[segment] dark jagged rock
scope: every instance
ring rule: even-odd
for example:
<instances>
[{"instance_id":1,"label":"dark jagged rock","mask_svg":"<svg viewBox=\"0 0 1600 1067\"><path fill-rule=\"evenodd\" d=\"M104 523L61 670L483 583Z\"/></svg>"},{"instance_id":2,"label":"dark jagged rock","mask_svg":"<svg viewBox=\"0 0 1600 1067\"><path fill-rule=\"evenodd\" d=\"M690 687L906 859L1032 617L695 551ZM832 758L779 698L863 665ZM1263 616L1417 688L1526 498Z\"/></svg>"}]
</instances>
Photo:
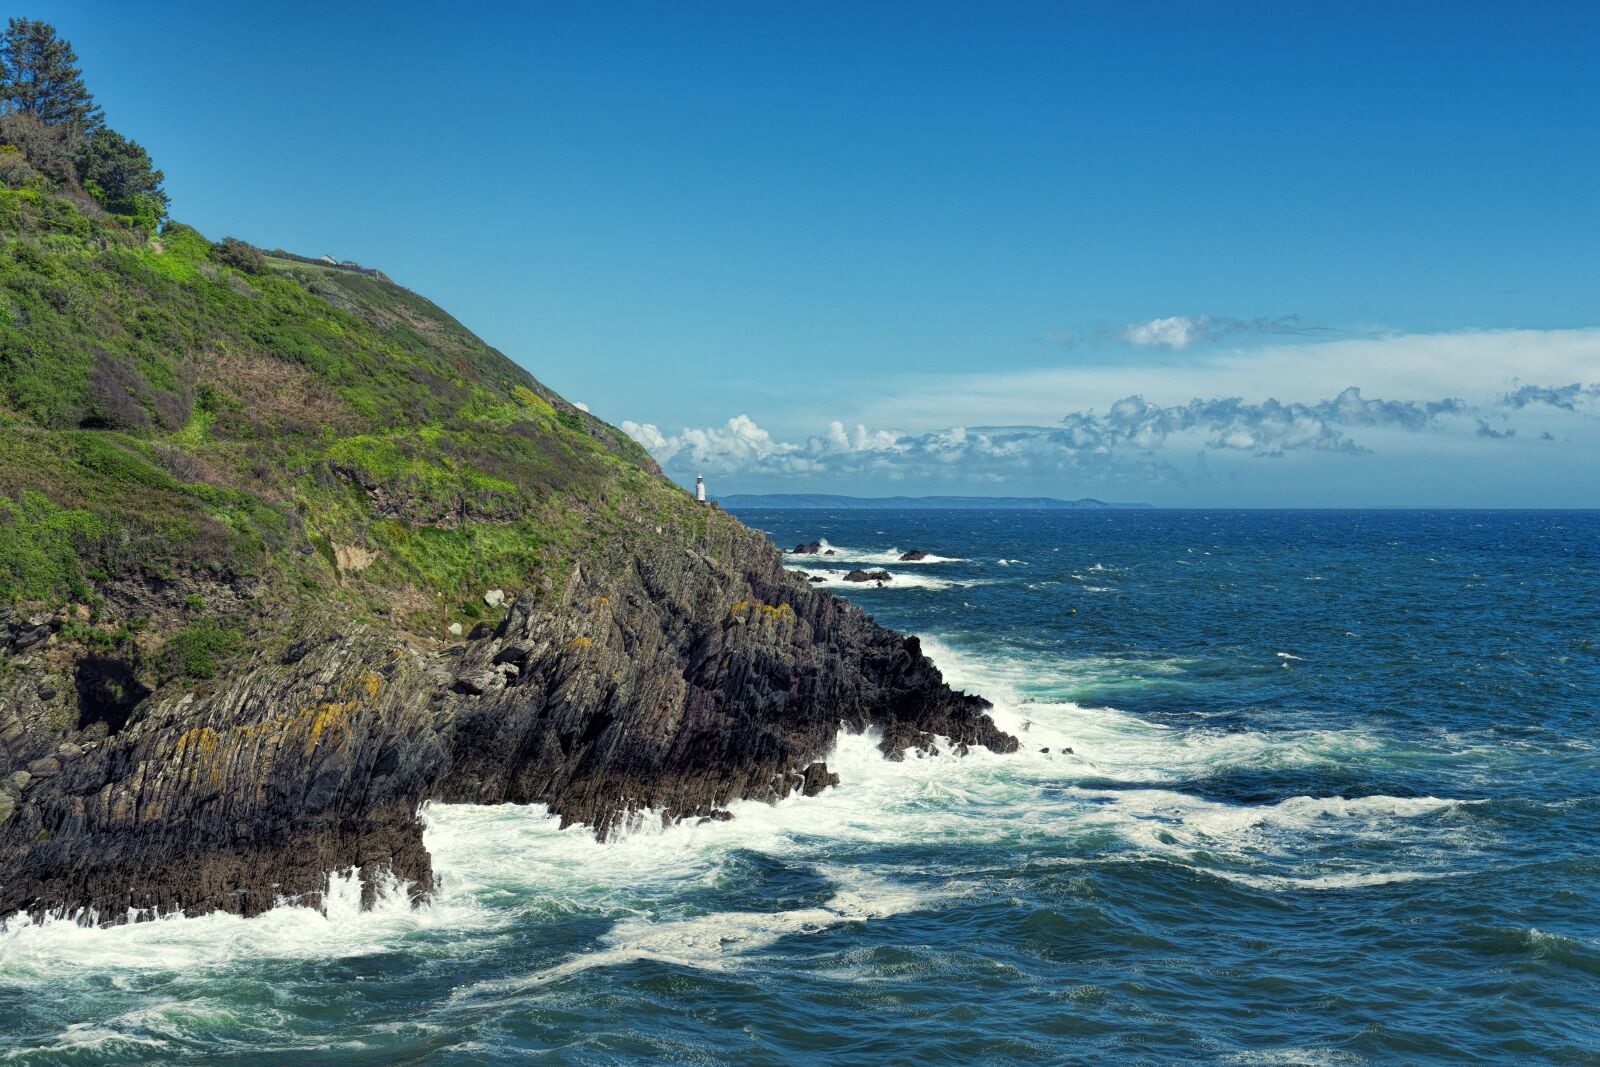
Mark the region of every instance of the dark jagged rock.
<instances>
[{"instance_id":1,"label":"dark jagged rock","mask_svg":"<svg viewBox=\"0 0 1600 1067\"><path fill-rule=\"evenodd\" d=\"M43 641L50 636L53 631L51 626L47 623L40 623L19 628L11 639L12 648L17 651L25 650Z\"/></svg>"},{"instance_id":2,"label":"dark jagged rock","mask_svg":"<svg viewBox=\"0 0 1600 1067\"><path fill-rule=\"evenodd\" d=\"M844 580L848 582L859 583L892 581L893 577L887 570L870 571L855 569L845 575Z\"/></svg>"},{"instance_id":3,"label":"dark jagged rock","mask_svg":"<svg viewBox=\"0 0 1600 1067\"><path fill-rule=\"evenodd\" d=\"M928 557L929 553L921 550L911 550L902 554L898 559L902 562L912 562L924 560Z\"/></svg>"},{"instance_id":4,"label":"dark jagged rock","mask_svg":"<svg viewBox=\"0 0 1600 1067\"><path fill-rule=\"evenodd\" d=\"M717 557L679 539L617 542L570 574L556 596L520 595L491 637L431 652L393 630L333 620L280 655L257 653L235 673L195 689L155 692L121 725L65 760L34 686L0 705L0 740L13 774L0 790L0 915L21 909L92 908L113 919L130 908L260 912L285 896L314 901L331 869L390 870L423 893L434 878L416 811L422 801L545 803L564 825L584 823L601 837L651 811L666 819L725 818L730 801L815 795L841 780L822 763L839 728L879 730L883 755L896 760L909 748L932 750L935 735L1008 753L1018 745L986 716L987 701L949 690L916 641L880 627L853 605L790 575L761 536L719 516Z\"/></svg>"},{"instance_id":5,"label":"dark jagged rock","mask_svg":"<svg viewBox=\"0 0 1600 1067\"><path fill-rule=\"evenodd\" d=\"M790 550L790 554L818 554L822 549L821 541L814 541L798 544Z\"/></svg>"}]
</instances>

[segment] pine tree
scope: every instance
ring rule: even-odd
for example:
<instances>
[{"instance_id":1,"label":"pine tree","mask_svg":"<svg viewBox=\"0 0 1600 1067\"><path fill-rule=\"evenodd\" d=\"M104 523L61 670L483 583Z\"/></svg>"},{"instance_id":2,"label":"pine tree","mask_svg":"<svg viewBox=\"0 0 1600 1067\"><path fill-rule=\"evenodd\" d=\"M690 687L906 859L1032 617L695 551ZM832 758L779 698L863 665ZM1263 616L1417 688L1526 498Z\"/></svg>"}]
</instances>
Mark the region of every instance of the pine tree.
<instances>
[{"instance_id":1,"label":"pine tree","mask_svg":"<svg viewBox=\"0 0 1600 1067\"><path fill-rule=\"evenodd\" d=\"M74 50L69 43L58 36L53 26L38 20L12 17L0 39L0 110L30 110L48 125L73 127L78 133L89 133L104 124L102 114L83 82Z\"/></svg>"}]
</instances>

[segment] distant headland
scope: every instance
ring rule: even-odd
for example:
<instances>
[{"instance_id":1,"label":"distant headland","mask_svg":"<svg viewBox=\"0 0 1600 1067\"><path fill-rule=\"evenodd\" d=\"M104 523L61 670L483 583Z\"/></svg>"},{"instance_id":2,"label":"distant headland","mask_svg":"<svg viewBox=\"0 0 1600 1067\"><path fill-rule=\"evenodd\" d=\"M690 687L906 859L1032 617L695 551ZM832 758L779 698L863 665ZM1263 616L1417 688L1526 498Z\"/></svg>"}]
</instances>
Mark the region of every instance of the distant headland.
<instances>
[{"instance_id":1,"label":"distant headland","mask_svg":"<svg viewBox=\"0 0 1600 1067\"><path fill-rule=\"evenodd\" d=\"M1045 497L923 496L861 497L826 494L736 494L713 498L725 509L813 510L820 509L974 509L1089 510L1150 508L1146 503L1108 502L1090 498L1067 500Z\"/></svg>"}]
</instances>

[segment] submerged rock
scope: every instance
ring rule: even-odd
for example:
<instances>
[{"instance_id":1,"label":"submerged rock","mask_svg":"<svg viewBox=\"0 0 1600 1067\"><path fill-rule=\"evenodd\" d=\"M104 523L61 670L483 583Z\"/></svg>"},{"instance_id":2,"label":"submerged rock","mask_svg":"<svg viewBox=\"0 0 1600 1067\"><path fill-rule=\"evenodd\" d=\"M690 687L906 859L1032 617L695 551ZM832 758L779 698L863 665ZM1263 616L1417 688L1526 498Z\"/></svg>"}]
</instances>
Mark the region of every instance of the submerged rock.
<instances>
[{"instance_id":1,"label":"submerged rock","mask_svg":"<svg viewBox=\"0 0 1600 1067\"><path fill-rule=\"evenodd\" d=\"M929 553L921 550L911 550L902 554L898 559L902 562L912 562L924 560L928 557Z\"/></svg>"}]
</instances>

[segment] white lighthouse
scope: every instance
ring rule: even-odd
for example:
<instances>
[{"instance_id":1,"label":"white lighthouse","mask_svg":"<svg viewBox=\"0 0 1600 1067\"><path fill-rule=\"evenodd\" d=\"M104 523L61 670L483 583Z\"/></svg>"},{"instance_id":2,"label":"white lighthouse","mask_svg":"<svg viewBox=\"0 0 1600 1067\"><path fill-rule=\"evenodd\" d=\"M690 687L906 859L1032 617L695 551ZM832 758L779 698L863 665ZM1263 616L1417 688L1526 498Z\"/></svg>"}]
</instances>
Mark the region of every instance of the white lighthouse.
<instances>
[{"instance_id":1,"label":"white lighthouse","mask_svg":"<svg viewBox=\"0 0 1600 1067\"><path fill-rule=\"evenodd\" d=\"M704 481L702 476L697 473L695 485L695 492L696 500L700 502L706 501Z\"/></svg>"}]
</instances>

